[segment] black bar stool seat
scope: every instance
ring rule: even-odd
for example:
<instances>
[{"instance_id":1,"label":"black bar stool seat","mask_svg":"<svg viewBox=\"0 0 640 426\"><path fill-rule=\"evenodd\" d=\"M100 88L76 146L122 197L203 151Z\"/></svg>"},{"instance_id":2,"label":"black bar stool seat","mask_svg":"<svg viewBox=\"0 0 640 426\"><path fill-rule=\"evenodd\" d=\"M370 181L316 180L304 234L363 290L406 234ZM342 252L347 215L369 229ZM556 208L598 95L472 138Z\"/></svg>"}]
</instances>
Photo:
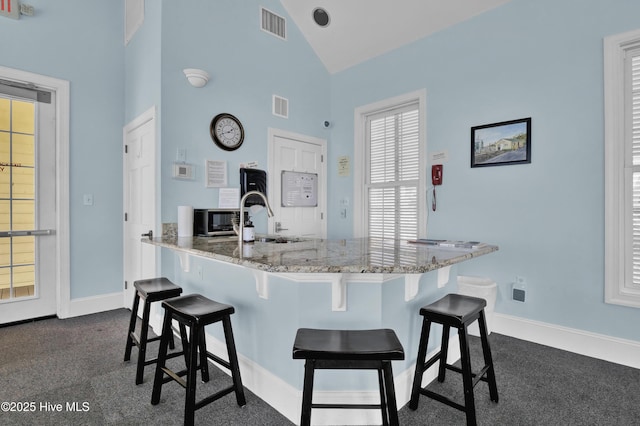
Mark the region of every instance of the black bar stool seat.
<instances>
[{"instance_id":1,"label":"black bar stool seat","mask_svg":"<svg viewBox=\"0 0 640 426\"><path fill-rule=\"evenodd\" d=\"M159 340L160 336L149 338L148 336L150 309L151 304L165 299L179 296L182 292L182 288L176 285L165 277L139 280L134 282L134 286L135 292L125 350L124 361L129 361L134 344L138 349L138 356L136 374L136 384L141 384L143 381L144 367L156 362L157 358L147 360L146 355L147 343ZM140 299L144 300L143 314L140 333L139 337L135 332L137 319L137 315ZM172 338L170 343L172 350L174 347L174 342Z\"/></svg>"},{"instance_id":2,"label":"black bar stool seat","mask_svg":"<svg viewBox=\"0 0 640 426\"><path fill-rule=\"evenodd\" d=\"M487 382L491 400L498 403L498 395L493 362L489 344L484 311L486 304L486 299L456 294L448 294L437 301L420 309L420 313L423 317L423 323L409 408L415 411L418 407L419 398L421 394L465 412L467 425L476 425L475 403L473 389L479 381ZM421 387L422 377L425 371L439 360L438 381L442 383L445 379L445 373L447 369L462 374L464 393L464 404L460 404L442 395ZM477 320L479 324L481 342L485 364L477 374L472 372L469 348L467 327ZM440 351L429 360L425 362L431 322L442 324L443 328L441 346ZM447 356L450 327L455 327L458 331L462 369L447 363Z\"/></svg>"},{"instance_id":3,"label":"black bar stool seat","mask_svg":"<svg viewBox=\"0 0 640 426\"><path fill-rule=\"evenodd\" d=\"M356 330L330 330L302 328L297 331L293 347L293 359L305 359L305 369L301 421L302 426L310 426L311 412L312 408L381 409L383 424L398 425L397 407L394 386L391 360L404 360L404 350L394 331L390 329ZM312 404L314 371L317 369L366 369L377 370L380 395L380 404Z\"/></svg>"},{"instance_id":4,"label":"black bar stool seat","mask_svg":"<svg viewBox=\"0 0 640 426\"><path fill-rule=\"evenodd\" d=\"M186 389L184 425L193 425L196 410L234 391L238 406L245 406L246 401L242 384L231 324L230 317L235 311L234 307L211 300L199 294L192 294L164 300L162 304L165 310L162 335L154 379L151 402L154 406L160 402L161 390L163 384L174 380ZM196 401L196 372L200 367L203 372L203 381L209 381L208 373L205 380L204 373L208 359L230 370L233 384L203 399ZM172 319L180 324L182 342L185 353L186 369L176 372L166 367L167 351L170 341ZM205 340L205 325L222 321L229 361L223 359L207 351ZM185 327L190 327L188 339ZM199 362L198 366L198 348L200 347ZM186 375L186 381L181 378Z\"/></svg>"}]
</instances>

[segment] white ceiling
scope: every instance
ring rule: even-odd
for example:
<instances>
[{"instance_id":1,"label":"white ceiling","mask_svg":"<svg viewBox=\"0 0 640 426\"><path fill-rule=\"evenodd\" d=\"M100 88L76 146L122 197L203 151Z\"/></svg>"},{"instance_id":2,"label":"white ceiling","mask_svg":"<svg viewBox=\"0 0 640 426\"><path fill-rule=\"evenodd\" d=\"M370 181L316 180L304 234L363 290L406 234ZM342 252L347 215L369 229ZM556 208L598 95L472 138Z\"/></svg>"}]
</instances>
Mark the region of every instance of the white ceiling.
<instances>
[{"instance_id":1,"label":"white ceiling","mask_svg":"<svg viewBox=\"0 0 640 426\"><path fill-rule=\"evenodd\" d=\"M280 0L282 4L331 74L337 72L463 21L491 9L506 3L511 0L312 0ZM323 28L317 25L312 18L313 10L318 7L324 8L330 16L330 24Z\"/></svg>"}]
</instances>

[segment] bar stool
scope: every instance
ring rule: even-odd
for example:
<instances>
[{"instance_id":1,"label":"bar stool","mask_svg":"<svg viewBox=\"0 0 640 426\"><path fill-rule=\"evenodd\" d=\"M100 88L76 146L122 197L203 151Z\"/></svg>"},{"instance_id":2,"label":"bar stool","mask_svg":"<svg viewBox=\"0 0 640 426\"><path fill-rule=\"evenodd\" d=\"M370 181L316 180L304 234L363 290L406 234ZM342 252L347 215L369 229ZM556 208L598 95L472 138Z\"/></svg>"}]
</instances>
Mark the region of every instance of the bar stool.
<instances>
[{"instance_id":1,"label":"bar stool","mask_svg":"<svg viewBox=\"0 0 640 426\"><path fill-rule=\"evenodd\" d=\"M235 311L234 307L213 301L199 294L192 294L165 300L161 303L165 310L162 335L154 379L151 401L152 405L157 405L160 400L162 384L174 380L186 389L184 425L193 425L195 410L200 408L234 391L238 406L244 406L246 401L242 384L231 324L230 317ZM208 358L231 371L233 385L196 402L196 372L198 368L198 346L200 346L200 366L206 365ZM180 325L183 347L186 353L186 368L180 371L175 372L166 367L167 351L170 339L172 320L176 320ZM228 362L207 351L205 343L205 325L222 321L229 361ZM188 340L185 331L185 326L190 327ZM181 378L186 375L186 381Z\"/></svg>"},{"instance_id":2,"label":"bar stool","mask_svg":"<svg viewBox=\"0 0 640 426\"><path fill-rule=\"evenodd\" d=\"M356 330L327 330L302 328L297 331L293 347L293 359L305 359L305 369L303 389L301 420L301 426L310 426L312 408L326 409L331 408L358 409L381 409L383 424L398 425L398 418L391 360L404 360L404 350L394 331L390 329ZM364 369L377 370L380 396L380 404L312 404L314 373L316 369Z\"/></svg>"},{"instance_id":3,"label":"bar stool","mask_svg":"<svg viewBox=\"0 0 640 426\"><path fill-rule=\"evenodd\" d=\"M476 416L473 389L480 380L487 382L491 400L498 403L498 395L494 369L487 333L484 309L486 303L485 299L455 294L448 294L437 301L420 309L420 313L423 317L423 323L409 408L413 410L417 410L420 394L421 394L465 412L467 425L476 425ZM438 382L444 382L446 369L462 374L464 394L464 406L444 396L421 387L423 373L437 361L440 361L438 373ZM484 361L484 367L476 374L472 373L469 349L467 327L477 320L479 325ZM459 337L462 369L447 363L447 356L450 327L457 328ZM440 351L425 363L430 327L432 322L442 324L443 328L441 346Z\"/></svg>"},{"instance_id":4,"label":"bar stool","mask_svg":"<svg viewBox=\"0 0 640 426\"><path fill-rule=\"evenodd\" d=\"M138 346L138 355L136 375L136 385L141 384L143 380L144 367L156 362L157 358L146 360L146 353L147 343L159 340L160 336L148 338L150 307L151 303L178 296L182 293L182 288L176 285L165 277L139 280L134 282L135 293L127 337L124 361L129 361L133 345ZM140 337L135 332L139 303L141 298L144 299L143 315L141 326ZM171 348L175 349L173 338L170 341Z\"/></svg>"}]
</instances>

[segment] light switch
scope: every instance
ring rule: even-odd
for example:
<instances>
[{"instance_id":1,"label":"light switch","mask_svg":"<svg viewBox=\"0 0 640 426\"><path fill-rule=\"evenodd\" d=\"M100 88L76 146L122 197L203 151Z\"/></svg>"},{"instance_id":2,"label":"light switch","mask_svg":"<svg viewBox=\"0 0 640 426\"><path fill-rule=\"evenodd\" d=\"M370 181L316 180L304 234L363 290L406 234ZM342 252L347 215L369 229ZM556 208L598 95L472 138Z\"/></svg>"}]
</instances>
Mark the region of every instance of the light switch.
<instances>
[{"instance_id":1,"label":"light switch","mask_svg":"<svg viewBox=\"0 0 640 426\"><path fill-rule=\"evenodd\" d=\"M84 194L83 197L83 204L87 206L90 206L94 204L93 199L93 195L91 194Z\"/></svg>"}]
</instances>

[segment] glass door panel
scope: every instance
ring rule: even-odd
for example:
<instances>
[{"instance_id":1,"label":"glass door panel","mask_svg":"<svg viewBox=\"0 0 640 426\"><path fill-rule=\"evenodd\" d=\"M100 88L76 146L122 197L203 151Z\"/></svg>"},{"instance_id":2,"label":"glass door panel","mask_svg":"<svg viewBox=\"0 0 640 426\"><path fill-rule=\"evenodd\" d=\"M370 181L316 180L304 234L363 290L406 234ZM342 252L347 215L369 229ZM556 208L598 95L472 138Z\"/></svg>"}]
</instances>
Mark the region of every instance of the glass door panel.
<instances>
[{"instance_id":1,"label":"glass door panel","mask_svg":"<svg viewBox=\"0 0 640 426\"><path fill-rule=\"evenodd\" d=\"M10 98L0 98L0 238L0 291L0 302L37 295L37 286L35 270L36 246L34 237L14 235L16 231L36 230L35 197L36 178L35 161L35 102Z\"/></svg>"}]
</instances>

